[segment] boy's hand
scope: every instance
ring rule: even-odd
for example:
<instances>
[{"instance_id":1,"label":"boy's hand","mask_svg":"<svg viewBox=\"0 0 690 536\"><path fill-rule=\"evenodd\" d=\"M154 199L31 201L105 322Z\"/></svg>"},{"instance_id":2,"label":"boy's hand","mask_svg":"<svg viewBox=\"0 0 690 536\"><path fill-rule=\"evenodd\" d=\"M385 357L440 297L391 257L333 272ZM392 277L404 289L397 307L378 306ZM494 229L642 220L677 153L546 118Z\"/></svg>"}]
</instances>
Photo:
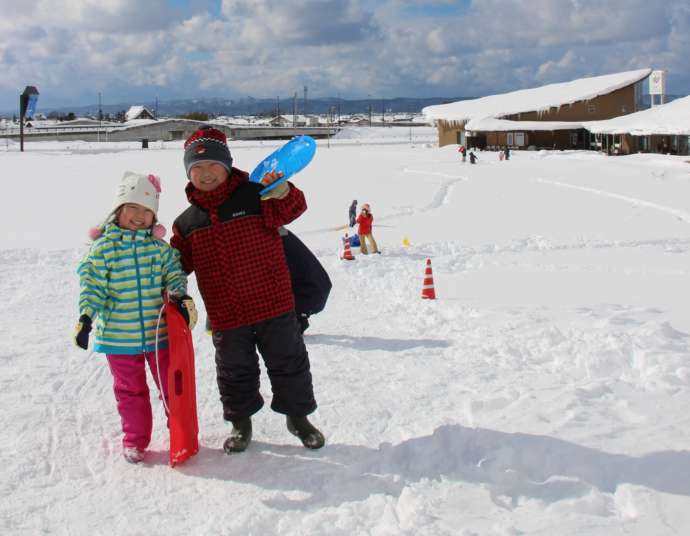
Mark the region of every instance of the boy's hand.
<instances>
[{"instance_id":1,"label":"boy's hand","mask_svg":"<svg viewBox=\"0 0 690 536\"><path fill-rule=\"evenodd\" d=\"M261 200L265 200L273 198L276 199L281 199L288 195L289 191L289 186L287 182L283 182L262 196L261 195Z\"/></svg>"},{"instance_id":2,"label":"boy's hand","mask_svg":"<svg viewBox=\"0 0 690 536\"><path fill-rule=\"evenodd\" d=\"M92 321L90 317L84 314L85 315L81 315L75 327L74 334L73 338L76 345L84 350L88 350L88 344L89 334L92 328Z\"/></svg>"},{"instance_id":3,"label":"boy's hand","mask_svg":"<svg viewBox=\"0 0 690 536\"><path fill-rule=\"evenodd\" d=\"M197 322L198 314L192 298L186 294L180 297L172 296L170 298L170 302L181 314L192 331Z\"/></svg>"},{"instance_id":4,"label":"boy's hand","mask_svg":"<svg viewBox=\"0 0 690 536\"><path fill-rule=\"evenodd\" d=\"M280 199L286 196L289 190L289 186L285 183L281 183L261 197L261 200L265 200L273 198ZM260 182L262 186L267 186L278 180L284 176L284 173L279 171L271 171L266 173Z\"/></svg>"},{"instance_id":5,"label":"boy's hand","mask_svg":"<svg viewBox=\"0 0 690 536\"><path fill-rule=\"evenodd\" d=\"M283 177L284 173L279 171L274 170L266 173L260 182L264 187L270 184Z\"/></svg>"}]
</instances>

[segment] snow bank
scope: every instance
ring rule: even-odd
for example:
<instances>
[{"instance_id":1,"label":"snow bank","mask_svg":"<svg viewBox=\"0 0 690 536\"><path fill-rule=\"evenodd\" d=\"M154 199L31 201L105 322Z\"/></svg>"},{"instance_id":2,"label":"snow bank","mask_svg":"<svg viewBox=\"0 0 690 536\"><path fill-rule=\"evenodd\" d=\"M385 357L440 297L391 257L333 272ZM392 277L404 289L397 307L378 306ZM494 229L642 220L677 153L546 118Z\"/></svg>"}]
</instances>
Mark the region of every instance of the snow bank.
<instances>
[{"instance_id":1,"label":"snow bank","mask_svg":"<svg viewBox=\"0 0 690 536\"><path fill-rule=\"evenodd\" d=\"M478 165L462 164L455 147L436 148L411 144L327 143L322 141L312 164L293 180L306 194L309 210L289 227L319 256L334 284L326 310L312 317L306 339L319 407L312 419L326 432L327 444L321 451L306 451L286 429L284 417L269 410L272 394L265 371L260 380L266 407L254 416L254 440L246 453L227 457L220 448L229 431L218 400L212 339L203 331L204 306L192 275L189 286L203 320L194 332L201 451L175 470L167 466L168 435L162 405L153 391L154 436L144 465L132 466L121 458L120 425L105 358L78 350L69 340L77 312L77 264L86 247L86 230L105 215L124 170L155 172L162 177L160 220L167 225L187 206L181 142L158 151L102 143L77 146L31 143L26 153L0 150L6 204L0 212L0 290L8 314L0 326L0 464L0 533L13 535L102 534L349 536L356 534L416 536L684 534L690 525L690 429L686 412L690 402L690 176L684 158L656 155L609 158L595 152L514 152L510 161L500 161L496 152L481 151ZM352 199L372 204L375 236L384 253L343 262L338 257ZM279 143L230 143L236 166L249 170ZM437 301L420 299L426 258L432 259Z\"/></svg>"}]
</instances>

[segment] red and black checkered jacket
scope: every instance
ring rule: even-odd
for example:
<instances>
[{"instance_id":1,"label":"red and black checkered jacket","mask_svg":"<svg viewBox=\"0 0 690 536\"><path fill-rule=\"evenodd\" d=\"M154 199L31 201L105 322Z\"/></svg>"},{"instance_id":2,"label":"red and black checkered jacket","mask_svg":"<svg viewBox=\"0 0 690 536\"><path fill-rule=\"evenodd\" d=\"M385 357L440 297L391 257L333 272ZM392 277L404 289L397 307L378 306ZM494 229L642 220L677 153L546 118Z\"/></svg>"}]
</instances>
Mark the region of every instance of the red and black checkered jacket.
<instances>
[{"instance_id":1,"label":"red and black checkered jacket","mask_svg":"<svg viewBox=\"0 0 690 536\"><path fill-rule=\"evenodd\" d=\"M278 227L294 220L307 209L303 193L292 185L287 196L281 199L260 200L259 191L263 186L248 181L248 174L233 167L230 178L212 192L201 192L190 182L185 189L191 205L174 221L171 245L180 251L182 267L188 273L195 272L198 284L213 330L223 330L260 322L289 312L295 308L289 272Z\"/></svg>"}]
</instances>

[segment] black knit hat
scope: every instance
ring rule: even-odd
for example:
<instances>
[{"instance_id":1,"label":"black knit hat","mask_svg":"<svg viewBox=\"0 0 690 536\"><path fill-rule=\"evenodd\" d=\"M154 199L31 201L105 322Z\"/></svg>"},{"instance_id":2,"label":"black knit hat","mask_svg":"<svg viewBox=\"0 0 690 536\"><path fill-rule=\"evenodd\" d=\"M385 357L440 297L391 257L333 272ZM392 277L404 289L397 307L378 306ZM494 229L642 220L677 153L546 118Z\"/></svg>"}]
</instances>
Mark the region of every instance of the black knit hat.
<instances>
[{"instance_id":1,"label":"black knit hat","mask_svg":"<svg viewBox=\"0 0 690 536\"><path fill-rule=\"evenodd\" d=\"M223 132L210 126L203 126L196 131L185 141L184 148L184 163L186 172L188 178L192 166L199 162L206 161L214 161L224 166L230 174L233 161L227 143L227 138Z\"/></svg>"}]
</instances>

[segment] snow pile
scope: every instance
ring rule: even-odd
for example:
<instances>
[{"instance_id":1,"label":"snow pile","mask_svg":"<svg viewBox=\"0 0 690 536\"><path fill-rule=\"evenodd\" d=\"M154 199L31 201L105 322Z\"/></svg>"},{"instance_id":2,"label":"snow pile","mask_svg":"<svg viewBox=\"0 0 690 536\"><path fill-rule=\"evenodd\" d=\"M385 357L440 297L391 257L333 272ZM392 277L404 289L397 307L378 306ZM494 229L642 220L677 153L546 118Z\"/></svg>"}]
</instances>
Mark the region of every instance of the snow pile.
<instances>
[{"instance_id":1,"label":"snow pile","mask_svg":"<svg viewBox=\"0 0 690 536\"><path fill-rule=\"evenodd\" d=\"M411 135L415 139L423 139L434 142L437 138L437 129L433 127L407 126L401 125L399 126L373 127L347 127L341 128L337 134L331 139L338 140L361 140L365 141L386 140L390 140L409 141Z\"/></svg>"},{"instance_id":2,"label":"snow pile","mask_svg":"<svg viewBox=\"0 0 690 536\"><path fill-rule=\"evenodd\" d=\"M477 99L460 101L442 105L429 106L422 110L428 120L465 121L476 118L501 117L514 114L535 111L545 111L552 107L559 107L580 101L589 100L612 92L635 83L649 76L651 69L643 69L574 80L567 82L551 84L545 86L484 97Z\"/></svg>"}]
</instances>

